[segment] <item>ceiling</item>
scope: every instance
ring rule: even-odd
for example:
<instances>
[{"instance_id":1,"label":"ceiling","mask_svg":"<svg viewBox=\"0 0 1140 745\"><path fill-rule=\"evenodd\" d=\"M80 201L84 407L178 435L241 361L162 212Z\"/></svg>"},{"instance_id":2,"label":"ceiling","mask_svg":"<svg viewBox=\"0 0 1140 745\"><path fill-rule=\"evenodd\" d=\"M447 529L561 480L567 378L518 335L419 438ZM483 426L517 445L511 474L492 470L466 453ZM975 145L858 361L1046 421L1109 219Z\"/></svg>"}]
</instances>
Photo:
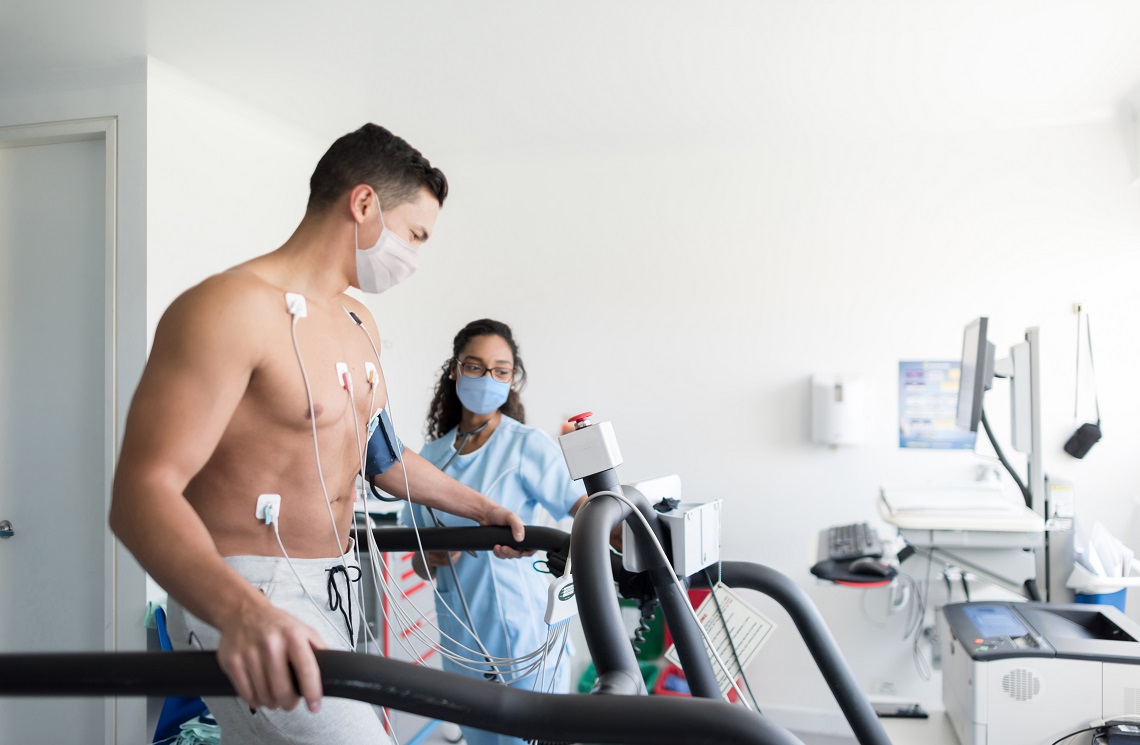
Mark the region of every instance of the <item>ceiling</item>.
<instances>
[{"instance_id":1,"label":"ceiling","mask_svg":"<svg viewBox=\"0 0 1140 745\"><path fill-rule=\"evenodd\" d=\"M445 140L452 146L481 149L627 147L700 141L741 142L769 133L807 131L867 133L938 132L1045 125L1106 118L1140 85L1140 4L1129 0L688 0L580 0L571 4L525 0L440 0L433 2L266 0L198 0L181 3L133 0L0 0L0 86L58 71L111 65L148 54L207 84L326 140L371 119L416 134L416 141Z\"/></svg>"}]
</instances>

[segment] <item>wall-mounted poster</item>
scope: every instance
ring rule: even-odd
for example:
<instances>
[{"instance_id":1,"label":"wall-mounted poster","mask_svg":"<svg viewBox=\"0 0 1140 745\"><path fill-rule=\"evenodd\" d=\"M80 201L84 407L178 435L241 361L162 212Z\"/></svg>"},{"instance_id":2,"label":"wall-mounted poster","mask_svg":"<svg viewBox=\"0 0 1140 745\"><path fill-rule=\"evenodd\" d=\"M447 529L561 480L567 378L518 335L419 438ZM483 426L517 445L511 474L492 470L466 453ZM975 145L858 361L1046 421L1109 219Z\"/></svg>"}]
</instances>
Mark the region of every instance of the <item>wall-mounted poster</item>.
<instances>
[{"instance_id":1,"label":"wall-mounted poster","mask_svg":"<svg viewBox=\"0 0 1140 745\"><path fill-rule=\"evenodd\" d=\"M958 427L956 421L960 373L960 361L899 361L899 448L915 449L971 450L975 447L976 433Z\"/></svg>"}]
</instances>

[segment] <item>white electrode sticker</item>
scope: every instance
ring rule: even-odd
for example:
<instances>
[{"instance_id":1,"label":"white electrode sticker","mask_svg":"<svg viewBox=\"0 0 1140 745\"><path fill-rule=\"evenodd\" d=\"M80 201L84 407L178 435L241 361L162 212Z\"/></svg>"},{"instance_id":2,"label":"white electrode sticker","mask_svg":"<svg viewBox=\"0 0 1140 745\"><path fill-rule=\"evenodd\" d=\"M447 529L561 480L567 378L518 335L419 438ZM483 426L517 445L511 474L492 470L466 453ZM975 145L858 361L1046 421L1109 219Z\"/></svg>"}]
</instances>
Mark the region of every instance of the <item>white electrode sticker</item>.
<instances>
[{"instance_id":1,"label":"white electrode sticker","mask_svg":"<svg viewBox=\"0 0 1140 745\"><path fill-rule=\"evenodd\" d=\"M722 583L718 583L713 590L716 599L711 592L695 611L720 658L731 673L731 678L726 675L724 670L709 651L707 641L705 648L714 669L722 696L732 687L732 682L742 678L741 666L746 668L769 639L777 627L774 622L746 603L741 596ZM675 646L671 645L664 655L669 662L679 666L680 662Z\"/></svg>"}]
</instances>

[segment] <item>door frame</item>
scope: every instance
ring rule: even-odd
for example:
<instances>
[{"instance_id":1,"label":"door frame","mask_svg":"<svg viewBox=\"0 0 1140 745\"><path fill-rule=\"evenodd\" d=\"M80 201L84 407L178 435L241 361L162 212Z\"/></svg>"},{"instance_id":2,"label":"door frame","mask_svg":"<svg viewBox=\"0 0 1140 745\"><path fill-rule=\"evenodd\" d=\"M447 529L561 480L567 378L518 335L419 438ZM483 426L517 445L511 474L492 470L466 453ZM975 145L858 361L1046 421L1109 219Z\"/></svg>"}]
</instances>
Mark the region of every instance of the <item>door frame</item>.
<instances>
[{"instance_id":1,"label":"door frame","mask_svg":"<svg viewBox=\"0 0 1140 745\"><path fill-rule=\"evenodd\" d=\"M118 117L110 116L0 127L0 149L88 141L102 141L104 149L104 261L105 275L104 298L104 433L102 441L104 513L109 510L111 490L120 439L118 381L120 352L117 332L119 319L118 282ZM120 651L119 628L119 551L116 538L108 530L104 548L104 650ZM118 738L118 700L113 698L106 701L105 742L116 742Z\"/></svg>"}]
</instances>

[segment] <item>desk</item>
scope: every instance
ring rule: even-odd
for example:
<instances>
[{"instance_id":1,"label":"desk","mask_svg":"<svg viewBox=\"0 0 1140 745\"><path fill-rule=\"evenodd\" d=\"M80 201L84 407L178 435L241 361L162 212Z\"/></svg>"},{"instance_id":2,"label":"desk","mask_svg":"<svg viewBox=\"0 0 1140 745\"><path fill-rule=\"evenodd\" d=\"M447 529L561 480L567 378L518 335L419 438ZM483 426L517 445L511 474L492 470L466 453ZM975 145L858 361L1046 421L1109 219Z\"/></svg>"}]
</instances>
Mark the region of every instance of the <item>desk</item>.
<instances>
[{"instance_id":1,"label":"desk","mask_svg":"<svg viewBox=\"0 0 1140 745\"><path fill-rule=\"evenodd\" d=\"M1005 588L1021 593L1026 580L1036 580L1038 573L1036 550L1044 546L1045 526L1043 518L1025 506L1001 511L983 511L916 509L892 510L881 497L878 502L879 515L888 523L894 525L909 544L935 558L957 565Z\"/></svg>"}]
</instances>

